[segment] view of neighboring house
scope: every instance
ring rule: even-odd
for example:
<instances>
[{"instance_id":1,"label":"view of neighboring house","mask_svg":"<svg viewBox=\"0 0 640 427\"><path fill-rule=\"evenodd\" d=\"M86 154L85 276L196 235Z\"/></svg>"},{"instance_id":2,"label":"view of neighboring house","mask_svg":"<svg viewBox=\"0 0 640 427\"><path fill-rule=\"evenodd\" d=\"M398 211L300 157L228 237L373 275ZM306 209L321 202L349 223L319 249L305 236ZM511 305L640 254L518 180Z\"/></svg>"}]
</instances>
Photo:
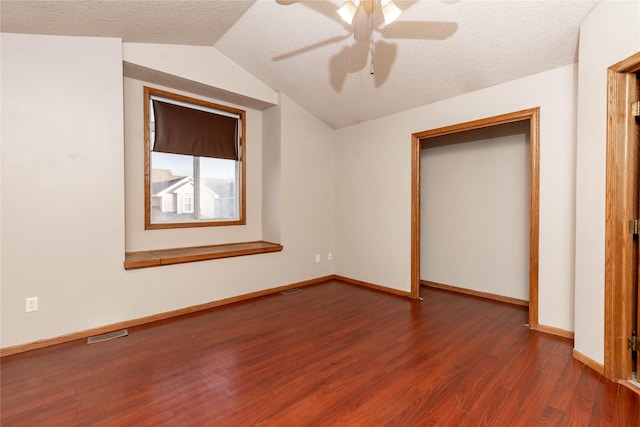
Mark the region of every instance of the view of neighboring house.
<instances>
[{"instance_id":1,"label":"view of neighboring house","mask_svg":"<svg viewBox=\"0 0 640 427\"><path fill-rule=\"evenodd\" d=\"M199 205L198 218L207 218L218 219L235 217L236 212L233 182L229 180L206 178L200 182L199 201L194 197L195 191L194 179L190 176L175 176L167 169L153 169L151 189L152 213L153 221L163 221L189 218L193 218L196 213L196 205Z\"/></svg>"}]
</instances>

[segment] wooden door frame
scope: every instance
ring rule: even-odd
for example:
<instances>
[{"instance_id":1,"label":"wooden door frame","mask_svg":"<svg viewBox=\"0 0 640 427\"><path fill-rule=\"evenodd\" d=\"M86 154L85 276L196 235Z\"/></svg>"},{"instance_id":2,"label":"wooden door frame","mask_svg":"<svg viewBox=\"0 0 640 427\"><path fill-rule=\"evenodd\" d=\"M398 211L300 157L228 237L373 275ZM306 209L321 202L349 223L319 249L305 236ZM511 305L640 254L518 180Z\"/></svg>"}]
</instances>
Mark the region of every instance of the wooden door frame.
<instances>
[{"instance_id":1,"label":"wooden door frame","mask_svg":"<svg viewBox=\"0 0 640 427\"><path fill-rule=\"evenodd\" d=\"M637 143L634 139L635 132L633 128L635 119L631 117L630 106L630 92L634 97L637 83L635 73L640 72L640 51L630 57L609 67L607 79L607 121L606 168L605 241L605 308L604 376L612 380L626 380L631 378L632 366L632 355L627 349L627 338L635 327L632 319L633 315L629 300L634 288L634 276L630 268L636 265L635 252L632 235L628 232L628 222L637 210L637 204L633 207L632 194L638 187L638 164Z\"/></svg>"},{"instance_id":2,"label":"wooden door frame","mask_svg":"<svg viewBox=\"0 0 640 427\"><path fill-rule=\"evenodd\" d=\"M530 128L530 226L529 283L529 324L531 329L538 329L538 275L539 253L539 157L540 147L539 134L540 108L537 107L464 123L424 131L412 134L412 157L411 172L412 176L411 195L411 298L419 298L420 282L420 173L421 163L420 156L421 146L420 141L424 139L522 121L528 120Z\"/></svg>"}]
</instances>

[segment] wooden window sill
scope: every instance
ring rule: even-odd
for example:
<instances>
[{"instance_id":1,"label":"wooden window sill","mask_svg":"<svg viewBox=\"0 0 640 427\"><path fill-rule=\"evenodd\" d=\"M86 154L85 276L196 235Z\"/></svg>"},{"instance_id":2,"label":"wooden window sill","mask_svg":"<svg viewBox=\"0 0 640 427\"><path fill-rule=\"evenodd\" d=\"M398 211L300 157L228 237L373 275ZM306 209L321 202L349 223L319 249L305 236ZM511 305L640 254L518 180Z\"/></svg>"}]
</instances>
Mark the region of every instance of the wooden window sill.
<instances>
[{"instance_id":1,"label":"wooden window sill","mask_svg":"<svg viewBox=\"0 0 640 427\"><path fill-rule=\"evenodd\" d=\"M276 243L261 241L255 242L247 242L228 244L191 247L163 249L125 253L125 258L124 267L126 270L192 262L249 255L282 251L283 246Z\"/></svg>"}]
</instances>

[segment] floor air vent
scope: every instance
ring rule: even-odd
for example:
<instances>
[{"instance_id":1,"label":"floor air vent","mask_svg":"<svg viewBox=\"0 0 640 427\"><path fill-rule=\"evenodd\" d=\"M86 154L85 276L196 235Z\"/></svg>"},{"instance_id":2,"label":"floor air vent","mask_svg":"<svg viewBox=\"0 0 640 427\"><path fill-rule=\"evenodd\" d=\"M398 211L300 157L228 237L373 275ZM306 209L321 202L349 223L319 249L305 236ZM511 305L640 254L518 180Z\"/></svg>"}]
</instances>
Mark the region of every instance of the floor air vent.
<instances>
[{"instance_id":1,"label":"floor air vent","mask_svg":"<svg viewBox=\"0 0 640 427\"><path fill-rule=\"evenodd\" d=\"M127 336L128 334L128 330L126 329L125 329L113 332L95 336L91 337L88 338L87 343L90 344L101 342L117 338Z\"/></svg>"},{"instance_id":2,"label":"floor air vent","mask_svg":"<svg viewBox=\"0 0 640 427\"><path fill-rule=\"evenodd\" d=\"M281 294L286 295L292 295L301 292L301 289L299 288L294 288L292 289L286 290L281 292Z\"/></svg>"}]
</instances>

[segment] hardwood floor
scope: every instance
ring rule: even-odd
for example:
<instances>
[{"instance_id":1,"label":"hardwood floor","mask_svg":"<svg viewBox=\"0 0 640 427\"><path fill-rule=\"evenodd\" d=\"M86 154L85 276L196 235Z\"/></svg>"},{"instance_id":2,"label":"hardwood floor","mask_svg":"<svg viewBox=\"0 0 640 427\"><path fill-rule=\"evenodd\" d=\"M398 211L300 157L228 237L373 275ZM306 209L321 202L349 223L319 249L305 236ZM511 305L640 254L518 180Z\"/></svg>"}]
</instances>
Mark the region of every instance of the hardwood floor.
<instances>
[{"instance_id":1,"label":"hardwood floor","mask_svg":"<svg viewBox=\"0 0 640 427\"><path fill-rule=\"evenodd\" d=\"M572 342L566 339L526 329L527 308L426 288L420 290L425 301L419 302L335 281L308 287L293 295L278 294L130 329L129 336L95 344L75 342L6 357L1 360L1 426L97 425L216 426L273 425L277 426L346 425L532 426L537 424L559 426L640 426L640 399L637 394L606 379L572 358Z\"/></svg>"}]
</instances>

